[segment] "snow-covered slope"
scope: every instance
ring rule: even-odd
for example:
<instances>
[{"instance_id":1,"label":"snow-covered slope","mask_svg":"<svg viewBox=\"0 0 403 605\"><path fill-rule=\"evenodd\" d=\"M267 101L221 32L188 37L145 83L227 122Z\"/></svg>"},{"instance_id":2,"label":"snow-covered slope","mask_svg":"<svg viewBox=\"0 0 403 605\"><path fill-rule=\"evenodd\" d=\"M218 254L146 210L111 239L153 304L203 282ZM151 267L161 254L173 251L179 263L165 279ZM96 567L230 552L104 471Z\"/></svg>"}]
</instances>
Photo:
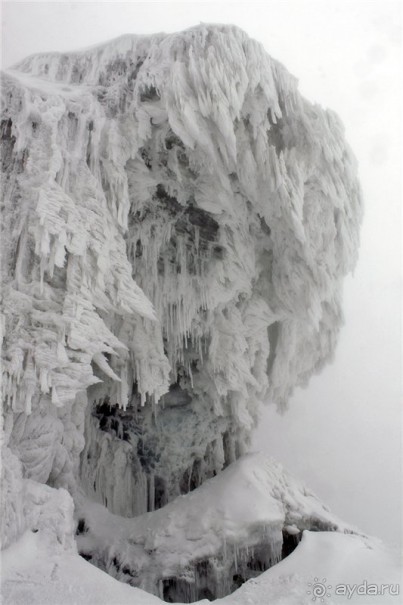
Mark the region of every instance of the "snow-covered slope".
<instances>
[{"instance_id":1,"label":"snow-covered slope","mask_svg":"<svg viewBox=\"0 0 403 605\"><path fill-rule=\"evenodd\" d=\"M282 469L280 465L260 454L251 454L238 461L190 494L180 497L162 509L131 519L114 516L104 507L81 497L76 504L79 517L77 543L83 557L79 557L73 538L75 526L71 522L72 501L65 490L57 490L26 480L31 499L29 507L31 529L2 552L2 596L9 605L95 605L155 604L163 602L155 593L166 601L209 603L203 597L228 605L302 605L312 602L313 586L319 595L324 583L326 587L325 601L328 605L349 603L353 594L355 603L397 604L401 578L399 559L377 540L362 535L347 526L328 511L311 492ZM382 583L388 587L374 599L374 586L381 590ZM84 557L107 571L109 575L86 562ZM123 581L118 583L111 575Z\"/></svg>"},{"instance_id":2,"label":"snow-covered slope","mask_svg":"<svg viewBox=\"0 0 403 605\"><path fill-rule=\"evenodd\" d=\"M26 507L32 489L67 488L78 503L81 491L116 515L132 517L163 509L155 522L169 513L169 503L218 475L215 485L227 479L219 473L245 454L264 399L284 406L294 386L304 383L332 357L342 321L341 283L356 261L361 205L355 162L344 139L342 126L336 115L306 101L298 93L296 80L257 43L236 27L202 25L177 35L127 36L81 52L43 54L28 58L2 75L2 284L4 320L3 364L3 459L11 462L3 468L2 529L5 546L34 525ZM270 544L275 561L281 546L277 513L270 508L277 531ZM225 518L217 516L220 527L226 528Z\"/></svg>"},{"instance_id":3,"label":"snow-covered slope","mask_svg":"<svg viewBox=\"0 0 403 605\"><path fill-rule=\"evenodd\" d=\"M316 583L318 593L317 602L321 603L322 585L331 586L326 592L323 602L327 605L397 605L401 602L399 595L401 576L398 558L376 541L350 534L319 532L304 532L301 544L289 557L257 578L246 583L234 593L215 602L225 605L311 605L313 601L312 591ZM38 534L27 533L4 553L2 594L5 602L14 605L147 605L158 605L164 603L159 598L115 580L88 563L78 555L65 553L54 554L45 548ZM361 587L366 578L367 584L381 588L382 584L388 586L383 595L376 595ZM336 595L336 586L346 585L345 594L340 587ZM208 605L209 601L204 600L198 604Z\"/></svg>"},{"instance_id":4,"label":"snow-covered slope","mask_svg":"<svg viewBox=\"0 0 403 605\"><path fill-rule=\"evenodd\" d=\"M304 529L350 532L354 531L330 513L317 498L301 484L285 472L279 464L260 454L248 454L189 494L179 497L159 510L141 515L133 519L123 519L110 513L102 506L85 500L77 503L80 532L78 539L78 548L85 557L117 578L172 601L194 602L203 597L217 598L233 592L239 585L277 563L297 546Z\"/></svg>"}]
</instances>

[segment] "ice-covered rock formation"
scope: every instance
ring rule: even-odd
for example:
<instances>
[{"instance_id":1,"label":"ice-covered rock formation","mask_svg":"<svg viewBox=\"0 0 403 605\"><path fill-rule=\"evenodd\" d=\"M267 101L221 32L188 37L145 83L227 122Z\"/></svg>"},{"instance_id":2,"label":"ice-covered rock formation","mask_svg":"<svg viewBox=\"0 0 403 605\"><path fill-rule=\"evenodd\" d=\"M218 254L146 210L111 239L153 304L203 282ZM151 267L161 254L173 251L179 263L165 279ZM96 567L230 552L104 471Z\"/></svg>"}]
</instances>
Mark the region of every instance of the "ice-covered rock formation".
<instances>
[{"instance_id":1,"label":"ice-covered rock formation","mask_svg":"<svg viewBox=\"0 0 403 605\"><path fill-rule=\"evenodd\" d=\"M356 261L361 204L355 165L337 116L307 102L298 93L296 80L258 44L235 26L201 26L176 35L125 36L107 44L76 53L35 55L3 74L2 155L3 216L2 227L4 337L3 350L4 447L11 451L22 479L68 489L76 498L78 488L116 514L131 517L158 509L217 474L247 451L249 436L258 419L261 402L269 399L283 406L291 392L332 357L341 323L341 282ZM23 524L11 494L21 489L10 479L5 530L6 542L16 538Z\"/></svg>"}]
</instances>

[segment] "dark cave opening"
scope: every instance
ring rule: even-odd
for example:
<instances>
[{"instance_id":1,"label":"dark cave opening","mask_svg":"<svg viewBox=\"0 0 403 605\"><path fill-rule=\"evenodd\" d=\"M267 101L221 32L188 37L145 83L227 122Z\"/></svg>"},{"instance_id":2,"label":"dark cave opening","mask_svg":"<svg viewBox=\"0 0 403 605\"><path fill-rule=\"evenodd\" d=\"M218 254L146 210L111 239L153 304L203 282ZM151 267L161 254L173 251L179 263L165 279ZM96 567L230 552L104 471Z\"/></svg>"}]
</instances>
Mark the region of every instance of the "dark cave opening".
<instances>
[{"instance_id":1,"label":"dark cave opening","mask_svg":"<svg viewBox=\"0 0 403 605\"><path fill-rule=\"evenodd\" d=\"M283 559L290 555L296 548L300 542L302 537L301 531L296 534L291 534L284 530L283 531L283 538L282 553L281 558Z\"/></svg>"}]
</instances>

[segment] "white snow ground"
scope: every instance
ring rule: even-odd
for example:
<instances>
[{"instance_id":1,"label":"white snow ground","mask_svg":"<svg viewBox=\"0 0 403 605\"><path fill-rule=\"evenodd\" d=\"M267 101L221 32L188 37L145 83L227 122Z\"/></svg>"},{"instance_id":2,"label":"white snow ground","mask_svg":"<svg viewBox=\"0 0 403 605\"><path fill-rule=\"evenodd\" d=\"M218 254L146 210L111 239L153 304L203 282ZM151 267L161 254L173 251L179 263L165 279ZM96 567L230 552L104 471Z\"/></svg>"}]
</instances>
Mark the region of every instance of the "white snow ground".
<instances>
[{"instance_id":1,"label":"white snow ground","mask_svg":"<svg viewBox=\"0 0 403 605\"><path fill-rule=\"evenodd\" d=\"M314 601L311 592L314 579L318 578L321 584L326 577L325 584L332 586L323 602L328 605L336 604L370 605L397 604L402 602L401 595L360 595L355 592L352 597L334 595L334 587L342 583L350 586L363 584L365 580L372 585L389 584L394 591L401 580L398 558L376 540L355 535L330 532L313 532L305 531L301 543L290 556L255 579L246 583L234 593L214 602L229 605L307 605ZM115 580L86 561L76 554L60 553L56 554L47 548L39 533L26 532L19 540L3 552L3 580L2 591L3 603L11 605L155 605L163 602L159 598ZM207 604L208 600L197 602Z\"/></svg>"},{"instance_id":2,"label":"white snow ground","mask_svg":"<svg viewBox=\"0 0 403 605\"><path fill-rule=\"evenodd\" d=\"M290 555L259 576L244 583L237 591L215 602L231 605L307 605L313 601L312 589L322 591L322 585L330 586L322 602L329 605L346 603L378 605L400 603L401 579L397 554L376 539L362 535L333 516L311 492L282 469L281 465L261 454L251 454L244 457L188 495L179 497L162 509L130 519L114 515L101 505L79 497L75 514L84 519L87 527L77 538L79 549L107 559L119 558L122 567L137 564L139 575L144 574L144 586L150 579L170 577L176 566L186 570L195 560L201 560L218 552L223 540L229 553L240 545L253 550L258 534L266 524L270 543L285 525L289 533L298 533L297 527L326 527L337 531L304 531L301 542ZM65 490L56 490L27 481L26 489L31 490L31 528L2 553L2 602L12 605L149 605L165 602L148 592L116 580L79 556L73 538L75 526L72 522L72 500ZM383 583L385 595L364 594L370 584L372 591L381 589ZM43 519L34 512L43 512L46 500L47 512Z\"/></svg>"}]
</instances>

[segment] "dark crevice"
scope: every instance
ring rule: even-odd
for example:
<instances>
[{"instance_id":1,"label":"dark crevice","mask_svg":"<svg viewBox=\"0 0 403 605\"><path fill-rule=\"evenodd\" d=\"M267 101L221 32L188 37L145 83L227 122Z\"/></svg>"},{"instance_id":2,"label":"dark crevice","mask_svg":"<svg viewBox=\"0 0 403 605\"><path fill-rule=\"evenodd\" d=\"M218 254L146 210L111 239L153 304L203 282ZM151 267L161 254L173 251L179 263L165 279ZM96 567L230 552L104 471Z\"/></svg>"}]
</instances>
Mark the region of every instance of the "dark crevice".
<instances>
[{"instance_id":1,"label":"dark crevice","mask_svg":"<svg viewBox=\"0 0 403 605\"><path fill-rule=\"evenodd\" d=\"M276 150L277 155L279 156L280 152L284 150L286 147L283 131L283 119L278 117L276 122L273 121L271 117L271 113L269 110L269 116L270 128L268 131L268 136L269 144L274 146Z\"/></svg>"},{"instance_id":2,"label":"dark crevice","mask_svg":"<svg viewBox=\"0 0 403 605\"><path fill-rule=\"evenodd\" d=\"M76 535L80 535L84 534L88 532L88 528L85 522L85 519L81 518L78 521L76 532Z\"/></svg>"},{"instance_id":3,"label":"dark crevice","mask_svg":"<svg viewBox=\"0 0 403 605\"><path fill-rule=\"evenodd\" d=\"M157 101L161 98L160 97L157 90L154 86L147 86L143 88L143 89L140 93L140 101L143 102L153 102Z\"/></svg>"},{"instance_id":4,"label":"dark crevice","mask_svg":"<svg viewBox=\"0 0 403 605\"><path fill-rule=\"evenodd\" d=\"M290 555L295 549L298 545L301 540L302 535L301 532L294 534L290 534L283 529L283 536L282 555L282 559L283 559Z\"/></svg>"},{"instance_id":5,"label":"dark crevice","mask_svg":"<svg viewBox=\"0 0 403 605\"><path fill-rule=\"evenodd\" d=\"M269 341L270 349L269 355L267 363L267 374L270 375L274 362L276 355L276 350L278 343L280 332L281 326L281 322L275 322L267 328Z\"/></svg>"}]
</instances>

